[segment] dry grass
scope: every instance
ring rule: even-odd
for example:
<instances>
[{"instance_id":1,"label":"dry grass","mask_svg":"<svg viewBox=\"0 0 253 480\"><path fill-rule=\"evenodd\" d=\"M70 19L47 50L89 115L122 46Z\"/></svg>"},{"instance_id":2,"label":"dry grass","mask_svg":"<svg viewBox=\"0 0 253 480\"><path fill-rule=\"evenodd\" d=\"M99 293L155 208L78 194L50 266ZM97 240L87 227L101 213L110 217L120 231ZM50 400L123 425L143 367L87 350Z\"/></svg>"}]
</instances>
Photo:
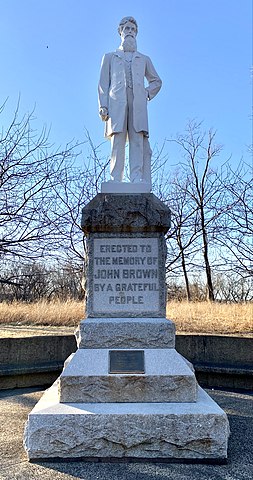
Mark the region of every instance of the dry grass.
<instances>
[{"instance_id":1,"label":"dry grass","mask_svg":"<svg viewBox=\"0 0 253 480\"><path fill-rule=\"evenodd\" d=\"M31 303L17 302L9 303L0 303L0 325L10 325L8 324L17 325L30 325L73 326L77 326L84 317L84 303L71 300L64 302L59 301L51 302L42 301Z\"/></svg>"},{"instance_id":2,"label":"dry grass","mask_svg":"<svg viewBox=\"0 0 253 480\"><path fill-rule=\"evenodd\" d=\"M175 322L176 326L177 332L208 333L213 334L253 334L253 303L233 304L223 304L203 302L194 302L190 303L184 302L170 302L167 307L167 317ZM58 301L49 303L43 301L30 304L16 302L9 304L4 302L0 304L0 324L2 327L7 326L30 326L39 325L59 327L70 326L77 327L80 321L84 316L84 303L70 300L65 302Z\"/></svg>"},{"instance_id":3,"label":"dry grass","mask_svg":"<svg viewBox=\"0 0 253 480\"><path fill-rule=\"evenodd\" d=\"M206 302L169 302L167 306L167 317L175 322L177 332L205 333L214 334L253 334L253 303L230 304L226 304Z\"/></svg>"}]
</instances>

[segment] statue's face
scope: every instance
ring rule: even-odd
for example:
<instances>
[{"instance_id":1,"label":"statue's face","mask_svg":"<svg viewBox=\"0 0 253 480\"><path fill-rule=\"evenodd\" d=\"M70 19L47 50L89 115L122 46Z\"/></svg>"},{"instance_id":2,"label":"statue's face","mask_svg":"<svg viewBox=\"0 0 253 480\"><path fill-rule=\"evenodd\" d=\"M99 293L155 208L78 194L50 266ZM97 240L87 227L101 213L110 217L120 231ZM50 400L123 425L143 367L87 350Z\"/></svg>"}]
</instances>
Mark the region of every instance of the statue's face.
<instances>
[{"instance_id":1,"label":"statue's face","mask_svg":"<svg viewBox=\"0 0 253 480\"><path fill-rule=\"evenodd\" d=\"M136 28L135 24L131 22L127 22L123 27L121 33L121 38L124 39L128 36L134 37L135 38L137 34Z\"/></svg>"}]
</instances>

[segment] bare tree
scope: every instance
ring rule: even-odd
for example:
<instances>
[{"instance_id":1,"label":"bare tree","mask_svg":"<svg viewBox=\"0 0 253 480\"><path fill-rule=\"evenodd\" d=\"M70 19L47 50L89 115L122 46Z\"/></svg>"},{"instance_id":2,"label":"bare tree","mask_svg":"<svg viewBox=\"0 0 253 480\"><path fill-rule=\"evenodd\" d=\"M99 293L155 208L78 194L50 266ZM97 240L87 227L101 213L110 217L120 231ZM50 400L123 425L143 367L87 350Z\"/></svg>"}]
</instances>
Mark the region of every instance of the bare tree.
<instances>
[{"instance_id":1,"label":"bare tree","mask_svg":"<svg viewBox=\"0 0 253 480\"><path fill-rule=\"evenodd\" d=\"M167 236L167 241L168 251L166 268L167 274L171 276L172 273L181 275L183 273L186 292L186 298L190 301L192 296L190 286L191 280L189 274L194 265L195 257L199 253L200 247L198 239L200 234L198 223L198 211L195 204L189 202L188 191L190 179L188 175L183 174L178 168L175 173L169 177L167 185L166 202L171 209L172 214L171 219L171 228Z\"/></svg>"},{"instance_id":2,"label":"bare tree","mask_svg":"<svg viewBox=\"0 0 253 480\"><path fill-rule=\"evenodd\" d=\"M253 278L253 167L241 161L234 172L230 167L230 180L225 186L231 207L227 212L225 219L223 227L225 231L224 237L220 238L220 242L222 249L222 258L226 261L226 265L231 271L245 279Z\"/></svg>"},{"instance_id":3,"label":"bare tree","mask_svg":"<svg viewBox=\"0 0 253 480\"><path fill-rule=\"evenodd\" d=\"M25 278L41 276L39 294L34 286L34 295L42 295L44 260L50 260L50 272L68 271L71 282L66 282L63 276L55 274L59 281L56 290L45 284L45 295L51 297L59 292L80 291L73 280L73 271L80 284L85 253L85 244L80 226L81 210L99 191L99 183L105 179L105 170L110 160L101 157L100 146L96 147L87 131L85 141L90 151L86 158L78 157L79 143L69 144L63 149L53 149L48 140L48 133L44 128L40 134L33 129L33 113L20 117L17 108L10 126L0 134L0 256L2 265L10 259L17 259L16 269L2 268L0 282L4 283L8 291L16 289L17 295L26 296L27 288ZM210 131L206 134L201 131L201 125L190 121L185 133L174 140L184 155L175 172L168 174L166 167L167 155L162 148L155 151L152 166L156 194L172 209L172 227L167 237L168 253L167 271L169 276L183 277L188 301L196 294L196 277L202 269L205 273L208 300L214 301L217 290L213 281L213 273L218 274L228 268L245 279L252 275L252 237L253 233L252 186L252 168L246 168L242 163L234 173L227 161L218 168L213 168L213 159L221 153L221 147L215 144L215 133ZM26 270L20 263L30 261L30 269Z\"/></svg>"},{"instance_id":4,"label":"bare tree","mask_svg":"<svg viewBox=\"0 0 253 480\"><path fill-rule=\"evenodd\" d=\"M0 284L0 301L21 301L30 302L42 300L62 299L84 299L84 292L82 286L82 280L83 272L79 262L66 262L59 264L58 262L50 263L36 261L24 262L15 262L7 262L2 270L2 281Z\"/></svg>"},{"instance_id":5,"label":"bare tree","mask_svg":"<svg viewBox=\"0 0 253 480\"><path fill-rule=\"evenodd\" d=\"M252 279L249 277L245 277L236 273L229 271L228 273L224 272L219 273L215 273L214 278L214 285L216 297L218 300L228 302L239 303L251 301L253 300L253 288Z\"/></svg>"},{"instance_id":6,"label":"bare tree","mask_svg":"<svg viewBox=\"0 0 253 480\"><path fill-rule=\"evenodd\" d=\"M52 152L52 148L49 144L47 132L44 128L39 135L33 128L33 115L29 114L19 118L18 107L12 121L6 131L2 131L0 137L0 256L5 258L13 256L21 258L37 259L54 252L57 247L59 238L57 228L61 222L57 189L60 172L68 168L75 157L75 145L67 145L64 150Z\"/></svg>"},{"instance_id":7,"label":"bare tree","mask_svg":"<svg viewBox=\"0 0 253 480\"><path fill-rule=\"evenodd\" d=\"M212 160L221 153L221 146L215 144L215 132L210 130L207 134L201 131L201 124L194 122L190 122L187 127L185 134L181 135L174 141L184 153L184 160L180 162L178 168L181 172L176 183L179 192L176 196L177 207L175 208L179 213L177 217L177 226L176 231L179 236L178 243L180 255L184 260L182 265L185 277L185 254L189 248L196 244L192 251L198 256L199 260L203 257L203 264L206 278L207 294L207 299L213 302L215 298L212 277L212 266L221 260L215 258L215 254L218 242L217 241L218 236L222 235L221 226L221 219L231 208L224 186L228 180L228 171L225 166L226 162L218 169L214 169L211 165ZM187 242L183 245L182 240L182 231L185 225L189 229ZM183 199L184 210L182 211L182 200ZM200 258L200 249L200 247L202 254ZM180 209L184 214L180 213Z\"/></svg>"}]
</instances>

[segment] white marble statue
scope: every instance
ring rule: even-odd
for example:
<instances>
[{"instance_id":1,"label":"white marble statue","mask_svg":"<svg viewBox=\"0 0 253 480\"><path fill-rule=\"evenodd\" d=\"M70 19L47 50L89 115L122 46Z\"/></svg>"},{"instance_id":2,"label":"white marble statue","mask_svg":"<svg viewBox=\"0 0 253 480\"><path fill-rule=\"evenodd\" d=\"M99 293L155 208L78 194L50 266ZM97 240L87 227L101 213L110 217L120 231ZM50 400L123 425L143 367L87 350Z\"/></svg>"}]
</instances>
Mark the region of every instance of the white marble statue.
<instances>
[{"instance_id":1,"label":"white marble statue","mask_svg":"<svg viewBox=\"0 0 253 480\"><path fill-rule=\"evenodd\" d=\"M149 133L148 125L147 104L159 91L162 83L149 57L138 52L136 46L136 37L138 29L136 20L132 17L124 17L119 24L118 31L121 37L121 46L114 52L105 54L102 61L99 85L99 113L102 120L106 122L105 131L105 136L111 139L111 155L110 168L111 180L118 182L123 182L125 159L125 147L127 140L129 143L129 161L130 179L131 183L143 182L151 185L151 151L148 139Z\"/></svg>"}]
</instances>

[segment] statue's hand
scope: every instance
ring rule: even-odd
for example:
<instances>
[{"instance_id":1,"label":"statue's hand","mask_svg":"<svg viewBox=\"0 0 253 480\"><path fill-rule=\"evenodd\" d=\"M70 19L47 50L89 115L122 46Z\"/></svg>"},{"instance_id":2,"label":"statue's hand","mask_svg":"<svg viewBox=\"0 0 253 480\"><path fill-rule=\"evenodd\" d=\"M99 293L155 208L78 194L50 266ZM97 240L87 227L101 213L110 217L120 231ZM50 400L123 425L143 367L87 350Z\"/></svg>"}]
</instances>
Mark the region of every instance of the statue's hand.
<instances>
[{"instance_id":1,"label":"statue's hand","mask_svg":"<svg viewBox=\"0 0 253 480\"><path fill-rule=\"evenodd\" d=\"M108 111L107 107L101 107L100 112L99 110L99 115L102 121L107 121L109 118Z\"/></svg>"}]
</instances>

